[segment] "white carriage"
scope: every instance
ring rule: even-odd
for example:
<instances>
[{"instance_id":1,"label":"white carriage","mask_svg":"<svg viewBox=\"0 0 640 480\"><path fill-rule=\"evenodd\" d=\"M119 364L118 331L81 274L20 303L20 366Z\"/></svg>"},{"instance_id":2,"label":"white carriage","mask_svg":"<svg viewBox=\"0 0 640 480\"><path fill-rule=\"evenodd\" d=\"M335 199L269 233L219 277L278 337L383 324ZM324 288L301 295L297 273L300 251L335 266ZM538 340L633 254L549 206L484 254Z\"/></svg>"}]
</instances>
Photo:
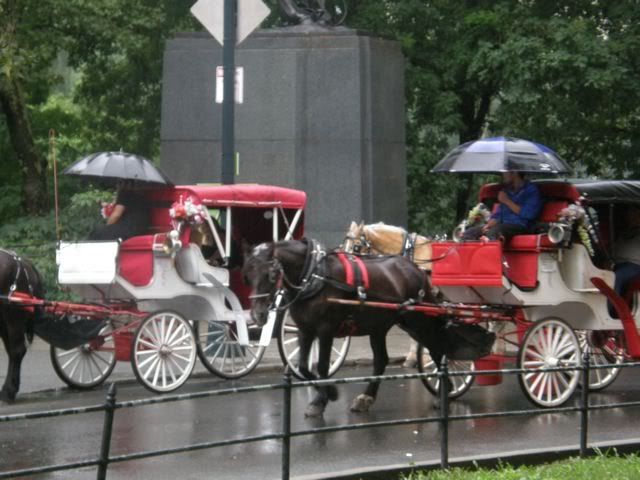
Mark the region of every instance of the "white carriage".
<instances>
[{"instance_id":1,"label":"white carriage","mask_svg":"<svg viewBox=\"0 0 640 480\"><path fill-rule=\"evenodd\" d=\"M538 186L545 202L539 219L542 233L515 236L504 245L500 242L433 242L433 286L438 287L459 318L482 324L494 332L498 338L490 355L474 362L476 370L497 370L506 362L516 362L519 368L528 369L518 377L523 390L532 403L546 407L560 406L570 398L580 383L580 371L538 372L541 368L581 366L583 350L589 349L592 363L607 367L590 371L589 388L599 390L611 384L621 370L615 367L627 357L640 359L640 345L637 329L640 325L640 311L637 300L638 282L631 282L624 299L613 291L614 279L611 257L619 229L619 212L628 204L640 204L640 182L620 181L585 182L539 181ZM579 204L583 226L559 223L559 216L568 206ZM502 186L491 184L481 188L480 201L491 206ZM455 397L465 392L474 378L469 377L454 387L450 394ZM484 386L501 382L500 375L480 375L477 382ZM583 228L588 235L578 236L575 228Z\"/></svg>"},{"instance_id":2,"label":"white carriage","mask_svg":"<svg viewBox=\"0 0 640 480\"><path fill-rule=\"evenodd\" d=\"M243 249L262 242L298 238L303 234L305 192L280 187L257 185L197 185L150 188L144 193L151 207L151 225L149 233L119 242L95 242L61 243L58 250L59 282L82 298L85 304L57 304L57 310L81 317L96 317L106 322L99 336L88 343L68 350L52 347L51 355L55 370L65 382L77 388L92 387L105 380L118 360L130 361L136 376L145 387L156 392L169 392L181 386L189 377L197 355L208 370L224 378L237 378L247 374L256 367L271 339L271 331L262 332L250 319L248 293L242 282L240 271Z\"/></svg>"}]
</instances>

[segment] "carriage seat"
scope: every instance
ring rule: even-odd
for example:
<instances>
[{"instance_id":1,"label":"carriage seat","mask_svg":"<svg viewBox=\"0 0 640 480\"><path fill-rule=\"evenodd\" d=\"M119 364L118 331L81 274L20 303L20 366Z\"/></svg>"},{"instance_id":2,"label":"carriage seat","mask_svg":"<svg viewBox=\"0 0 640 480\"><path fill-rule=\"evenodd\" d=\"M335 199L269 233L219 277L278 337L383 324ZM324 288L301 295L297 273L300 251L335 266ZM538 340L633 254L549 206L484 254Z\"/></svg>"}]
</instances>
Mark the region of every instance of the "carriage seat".
<instances>
[{"instance_id":1,"label":"carriage seat","mask_svg":"<svg viewBox=\"0 0 640 480\"><path fill-rule=\"evenodd\" d=\"M551 182L549 183L537 183L543 202L541 211L536 221L537 229L543 233L518 235L513 236L504 246L503 251L506 267L504 272L507 278L521 289L535 289L537 285L538 267L538 256L540 252L555 250L559 247L550 241L546 232L549 224L556 222L560 211L578 200L579 194L572 184L561 182ZM490 202L496 199L499 191L503 187L499 184L489 184L482 187L479 197L482 202Z\"/></svg>"},{"instance_id":2,"label":"carriage seat","mask_svg":"<svg viewBox=\"0 0 640 480\"><path fill-rule=\"evenodd\" d=\"M559 212L571 203L575 203L580 196L572 184L561 182L551 182L549 183L537 183L543 202L543 207L536 221L537 227L544 233L534 234L516 235L505 245L504 252L538 252L558 248L549 239L546 233L547 225L557 221ZM481 188L479 196L482 202L490 202L495 200L502 187L502 184L487 184ZM496 202L494 209L498 207Z\"/></svg>"},{"instance_id":3,"label":"carriage seat","mask_svg":"<svg viewBox=\"0 0 640 480\"><path fill-rule=\"evenodd\" d=\"M226 286L229 286L229 275L226 269L211 266L206 261L199 246L193 243L189 243L179 250L176 255L176 260L175 264L178 275L186 282L199 286L209 285L210 283L204 276L205 272L209 274Z\"/></svg>"}]
</instances>

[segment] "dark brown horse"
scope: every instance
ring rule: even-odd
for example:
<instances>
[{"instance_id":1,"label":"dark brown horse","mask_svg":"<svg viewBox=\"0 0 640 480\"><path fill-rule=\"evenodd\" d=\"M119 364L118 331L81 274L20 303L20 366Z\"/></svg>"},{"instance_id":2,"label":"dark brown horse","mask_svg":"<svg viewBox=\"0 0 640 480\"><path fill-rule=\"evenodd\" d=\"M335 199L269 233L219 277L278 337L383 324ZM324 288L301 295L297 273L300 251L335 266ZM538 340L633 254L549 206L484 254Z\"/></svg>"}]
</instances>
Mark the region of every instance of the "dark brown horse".
<instances>
[{"instance_id":1,"label":"dark brown horse","mask_svg":"<svg viewBox=\"0 0 640 480\"><path fill-rule=\"evenodd\" d=\"M40 275L29 261L20 257L14 253L0 249L0 334L9 358L8 368L4 384L0 393L0 402L13 402L20 387L20 378L21 364L27 349L27 344L32 342L34 334L35 317L42 314L42 309L38 307L30 309L12 305L7 301L7 297L14 291L29 294L43 299L44 291Z\"/></svg>"},{"instance_id":2,"label":"dark brown horse","mask_svg":"<svg viewBox=\"0 0 640 480\"><path fill-rule=\"evenodd\" d=\"M442 338L444 318L428 318L416 312L403 312L359 306L346 306L331 302L329 298L348 299L358 298L357 290L345 284L345 269L335 253L324 253L316 242L308 240L260 244L246 260L243 270L245 281L252 286L252 317L260 326L266 322L269 311L280 288L286 292L282 306L288 307L291 316L299 329L299 368L304 377L311 380L318 378L306 368L309 351L314 339L319 339L319 356L317 368L320 378L327 378L333 337L341 335L369 336L373 355L373 375L383 375L389 360L386 347L386 336L392 325L397 325L428 348L438 366L444 353ZM367 299L400 303L411 300L433 301L425 274L410 261L400 256L362 257L369 279L369 288L365 291ZM317 388L317 394L306 410L306 416L320 416L329 402L337 399L337 389L331 386ZM352 411L366 411L374 403L380 382L371 382L364 393L356 397L351 406Z\"/></svg>"}]
</instances>

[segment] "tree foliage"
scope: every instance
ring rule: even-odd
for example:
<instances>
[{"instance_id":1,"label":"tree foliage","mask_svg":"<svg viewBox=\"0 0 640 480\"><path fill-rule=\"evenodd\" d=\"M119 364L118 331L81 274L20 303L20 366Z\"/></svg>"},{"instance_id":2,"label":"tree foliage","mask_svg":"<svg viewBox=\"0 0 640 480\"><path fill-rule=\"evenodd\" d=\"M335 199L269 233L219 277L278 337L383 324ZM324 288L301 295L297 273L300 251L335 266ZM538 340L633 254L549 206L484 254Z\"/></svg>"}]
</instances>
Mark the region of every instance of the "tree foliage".
<instances>
[{"instance_id":1,"label":"tree foliage","mask_svg":"<svg viewBox=\"0 0 640 480\"><path fill-rule=\"evenodd\" d=\"M600 0L349 0L348 26L398 40L407 59L406 79L409 210L412 229L428 233L447 232L472 201L474 188L485 179L429 174L430 169L448 150L459 143L489 135L508 135L536 140L558 151L582 176L639 177L640 167L637 156L639 139L640 11L635 0L604 2ZM188 11L192 3L169 0L0 0L0 85L13 84L23 102L32 142L36 156L32 166L41 187L39 193L46 195L47 157L50 130L55 128L58 157L62 166L91 151L123 149L156 158L159 147L160 93L164 40L179 30L200 29ZM9 116L0 116L0 195L0 220L8 220L20 211L18 199L25 192L25 160L12 141ZM63 198L70 198L71 189L63 184ZM276 11L278 0L267 0ZM277 21L277 12L266 23Z\"/></svg>"},{"instance_id":2,"label":"tree foliage","mask_svg":"<svg viewBox=\"0 0 640 480\"><path fill-rule=\"evenodd\" d=\"M350 3L352 26L400 40L407 60L408 149L411 227L429 233L447 230L473 200L470 194L479 179L429 175L429 171L448 150L459 143L488 135L507 135L535 140L557 150L582 176L639 177L638 153L640 100L638 88L640 32L638 18L640 12L635 1L605 2L586 0L555 1L535 0L514 2L509 0L487 1L359 0ZM457 188L457 198L450 193Z\"/></svg>"}]
</instances>

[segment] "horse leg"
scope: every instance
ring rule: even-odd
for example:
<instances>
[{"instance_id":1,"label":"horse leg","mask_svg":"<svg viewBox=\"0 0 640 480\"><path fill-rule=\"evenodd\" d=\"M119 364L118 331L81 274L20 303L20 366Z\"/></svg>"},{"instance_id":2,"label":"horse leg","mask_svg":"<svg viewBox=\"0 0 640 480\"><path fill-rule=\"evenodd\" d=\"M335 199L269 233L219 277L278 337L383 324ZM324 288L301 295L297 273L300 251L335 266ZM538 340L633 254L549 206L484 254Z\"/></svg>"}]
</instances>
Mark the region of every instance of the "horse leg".
<instances>
[{"instance_id":1,"label":"horse leg","mask_svg":"<svg viewBox=\"0 0 640 480\"><path fill-rule=\"evenodd\" d=\"M433 347L430 351L431 357L439 371L442 365L442 360L445 354L441 350ZM441 405L440 401L440 397L438 394L434 399L433 405L434 409L439 409ZM445 387L449 390L453 389L452 388L451 380L449 378ZM440 388L442 388L442 384L440 384Z\"/></svg>"},{"instance_id":2,"label":"horse leg","mask_svg":"<svg viewBox=\"0 0 640 480\"><path fill-rule=\"evenodd\" d=\"M381 334L374 334L370 335L370 343L373 353L373 376L383 375L389 360L386 343L386 331ZM364 393L357 396L353 401L351 405L351 411L356 412L367 412L371 406L375 401L380 384L380 381L372 381L367 386Z\"/></svg>"},{"instance_id":3,"label":"horse leg","mask_svg":"<svg viewBox=\"0 0 640 480\"><path fill-rule=\"evenodd\" d=\"M300 373L309 380L324 379L329 377L329 365L331 357L331 347L333 344L333 337L330 335L323 335L318 338L319 345L318 360L318 378L308 368L309 361L303 363L303 359L309 357L309 351L311 348L312 338L306 343L300 340ZM338 391L335 386L331 385L323 387L316 387L317 392L315 397L307 407L304 413L304 417L317 417L321 416L330 401L334 401L338 399Z\"/></svg>"},{"instance_id":4,"label":"horse leg","mask_svg":"<svg viewBox=\"0 0 640 480\"><path fill-rule=\"evenodd\" d=\"M417 358L417 342L414 340L410 340L410 348L406 355L403 365L404 368L412 368L416 367L418 359Z\"/></svg>"},{"instance_id":5,"label":"horse leg","mask_svg":"<svg viewBox=\"0 0 640 480\"><path fill-rule=\"evenodd\" d=\"M2 339L9 358L7 373L4 384L0 393L0 402L13 403L15 399L20 386L20 373L22 360L26 353L26 344L24 334L21 328L4 315L4 318L0 319Z\"/></svg>"}]
</instances>

